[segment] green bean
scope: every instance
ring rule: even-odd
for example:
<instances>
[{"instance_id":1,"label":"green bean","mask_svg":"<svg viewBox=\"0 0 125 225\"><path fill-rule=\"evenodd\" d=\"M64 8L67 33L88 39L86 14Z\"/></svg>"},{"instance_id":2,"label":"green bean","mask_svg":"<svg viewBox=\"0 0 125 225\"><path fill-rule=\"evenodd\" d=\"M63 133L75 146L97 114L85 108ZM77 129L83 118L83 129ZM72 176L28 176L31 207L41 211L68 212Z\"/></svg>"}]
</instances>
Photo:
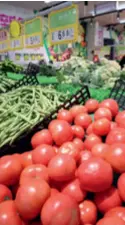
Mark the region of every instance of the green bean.
<instances>
[{"instance_id":1,"label":"green bean","mask_svg":"<svg viewBox=\"0 0 125 225\"><path fill-rule=\"evenodd\" d=\"M0 95L0 147L1 147L5 144L9 144L11 145L14 141L16 139L20 137L24 132L28 132L39 122L46 116L56 109L56 107L66 99L66 95L57 92L56 90L51 87L47 87L47 88L39 86L26 86L19 88L10 92L3 94Z\"/></svg>"}]
</instances>

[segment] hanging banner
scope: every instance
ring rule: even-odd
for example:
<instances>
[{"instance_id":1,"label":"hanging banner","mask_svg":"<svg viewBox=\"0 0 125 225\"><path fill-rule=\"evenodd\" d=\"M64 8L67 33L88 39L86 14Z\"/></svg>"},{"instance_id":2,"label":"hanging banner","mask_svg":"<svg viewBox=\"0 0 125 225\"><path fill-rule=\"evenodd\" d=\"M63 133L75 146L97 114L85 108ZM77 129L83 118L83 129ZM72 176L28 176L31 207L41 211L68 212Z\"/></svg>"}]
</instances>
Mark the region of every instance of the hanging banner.
<instances>
[{"instance_id":1,"label":"hanging banner","mask_svg":"<svg viewBox=\"0 0 125 225\"><path fill-rule=\"evenodd\" d=\"M1 30L0 31L0 53L7 52L9 47L9 43L8 40L9 36L8 35L8 31L5 29Z\"/></svg>"},{"instance_id":2,"label":"hanging banner","mask_svg":"<svg viewBox=\"0 0 125 225\"><path fill-rule=\"evenodd\" d=\"M49 15L49 33L50 41L51 45L59 44L63 44L67 43L76 42L78 38L78 6L76 5L72 5L72 6L59 10L51 12Z\"/></svg>"},{"instance_id":3,"label":"hanging banner","mask_svg":"<svg viewBox=\"0 0 125 225\"><path fill-rule=\"evenodd\" d=\"M21 23L19 22L15 20L16 21L12 21L10 25L10 38L9 45L9 49L15 51L13 50L18 50L23 49L24 46L23 41L23 25L19 24Z\"/></svg>"},{"instance_id":4,"label":"hanging banner","mask_svg":"<svg viewBox=\"0 0 125 225\"><path fill-rule=\"evenodd\" d=\"M24 35L25 42L24 40L25 48L32 48L41 47L43 45L42 34L42 19L41 17L37 17L33 19L25 22L24 25L24 31L25 37Z\"/></svg>"}]
</instances>

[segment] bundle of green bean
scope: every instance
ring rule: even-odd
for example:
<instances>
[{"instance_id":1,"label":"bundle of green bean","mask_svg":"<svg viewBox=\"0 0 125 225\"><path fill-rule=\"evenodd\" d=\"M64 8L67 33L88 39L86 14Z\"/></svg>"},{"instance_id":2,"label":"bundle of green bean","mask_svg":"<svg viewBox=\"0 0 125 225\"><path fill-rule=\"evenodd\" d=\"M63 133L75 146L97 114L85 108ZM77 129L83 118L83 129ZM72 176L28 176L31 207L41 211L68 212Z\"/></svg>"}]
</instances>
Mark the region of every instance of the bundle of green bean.
<instances>
[{"instance_id":1,"label":"bundle of green bean","mask_svg":"<svg viewBox=\"0 0 125 225\"><path fill-rule=\"evenodd\" d=\"M0 74L0 93L5 93L8 89L9 88L17 82L6 77L6 75L2 74Z\"/></svg>"},{"instance_id":2,"label":"bundle of green bean","mask_svg":"<svg viewBox=\"0 0 125 225\"><path fill-rule=\"evenodd\" d=\"M23 132L28 131L46 116L56 109L56 107L63 103L66 99L66 94L61 93L56 91L56 90L51 87L44 88L40 86L25 86L7 93L3 94L0 95L0 147L1 147L6 144L12 144Z\"/></svg>"}]
</instances>

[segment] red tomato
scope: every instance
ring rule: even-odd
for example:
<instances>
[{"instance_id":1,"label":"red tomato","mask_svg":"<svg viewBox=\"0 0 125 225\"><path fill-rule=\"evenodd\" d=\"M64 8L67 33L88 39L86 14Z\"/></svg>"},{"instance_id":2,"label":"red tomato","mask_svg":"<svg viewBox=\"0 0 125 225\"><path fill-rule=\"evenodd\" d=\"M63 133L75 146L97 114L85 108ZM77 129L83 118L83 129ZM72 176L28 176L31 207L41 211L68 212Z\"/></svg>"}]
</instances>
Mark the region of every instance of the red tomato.
<instances>
[{"instance_id":1,"label":"red tomato","mask_svg":"<svg viewBox=\"0 0 125 225\"><path fill-rule=\"evenodd\" d=\"M76 166L76 162L75 161L70 155L64 154L59 154L57 155L51 159L51 160L48 165L49 173L49 175L52 180L59 181L67 181L72 179L73 178L74 178Z\"/></svg>"},{"instance_id":2,"label":"red tomato","mask_svg":"<svg viewBox=\"0 0 125 225\"><path fill-rule=\"evenodd\" d=\"M53 148L56 154L57 152L58 154L58 147L57 146L53 146Z\"/></svg>"},{"instance_id":3,"label":"red tomato","mask_svg":"<svg viewBox=\"0 0 125 225\"><path fill-rule=\"evenodd\" d=\"M102 143L102 141L100 137L94 134L91 134L87 136L85 142L84 141L85 148L86 150L90 150L91 152L92 147L97 144L100 143Z\"/></svg>"},{"instance_id":4,"label":"red tomato","mask_svg":"<svg viewBox=\"0 0 125 225\"><path fill-rule=\"evenodd\" d=\"M88 127L92 122L91 116L86 113L82 113L78 114L75 118L75 122L74 120L75 125L78 125L84 128L85 129L89 128Z\"/></svg>"},{"instance_id":5,"label":"red tomato","mask_svg":"<svg viewBox=\"0 0 125 225\"><path fill-rule=\"evenodd\" d=\"M84 130L81 126L75 125L72 126L72 132L73 130L74 137L78 138L83 139L85 135L85 131Z\"/></svg>"},{"instance_id":6,"label":"red tomato","mask_svg":"<svg viewBox=\"0 0 125 225\"><path fill-rule=\"evenodd\" d=\"M96 206L92 201L86 200L82 202L82 204L81 202L79 206L80 212L80 219L81 225L88 224L88 223L93 224L95 224L97 219L97 210Z\"/></svg>"},{"instance_id":7,"label":"red tomato","mask_svg":"<svg viewBox=\"0 0 125 225\"><path fill-rule=\"evenodd\" d=\"M108 161L114 170L115 171L119 173L121 173L125 172L125 144L119 143L117 143L110 146L110 152L109 150L105 156L106 161Z\"/></svg>"},{"instance_id":8,"label":"red tomato","mask_svg":"<svg viewBox=\"0 0 125 225\"><path fill-rule=\"evenodd\" d=\"M111 122L111 128L109 129L113 130L118 127L118 126L116 122Z\"/></svg>"},{"instance_id":9,"label":"red tomato","mask_svg":"<svg viewBox=\"0 0 125 225\"><path fill-rule=\"evenodd\" d=\"M77 161L79 158L79 154L80 150L79 149L75 144L76 143L71 142L67 142L65 143L59 148L58 153L65 154L67 154L71 156Z\"/></svg>"},{"instance_id":10,"label":"red tomato","mask_svg":"<svg viewBox=\"0 0 125 225\"><path fill-rule=\"evenodd\" d=\"M107 190L103 192L97 193L96 192L94 200L97 206L97 207L101 213L105 214L107 212L111 209L117 206L120 206L122 203L118 190L114 187L113 186L111 187Z\"/></svg>"},{"instance_id":11,"label":"red tomato","mask_svg":"<svg viewBox=\"0 0 125 225\"><path fill-rule=\"evenodd\" d=\"M112 119L112 115L111 111L107 108L100 108L95 112L94 117L94 119L97 120L104 118L105 118L111 121Z\"/></svg>"},{"instance_id":12,"label":"red tomato","mask_svg":"<svg viewBox=\"0 0 125 225\"><path fill-rule=\"evenodd\" d=\"M73 106L70 110L70 111L74 119L79 113L87 113L87 108L84 106L80 105L77 105Z\"/></svg>"},{"instance_id":13,"label":"red tomato","mask_svg":"<svg viewBox=\"0 0 125 225\"><path fill-rule=\"evenodd\" d=\"M62 194L56 194L56 195L49 198L44 205L41 212L41 221L43 225L71 225L69 224L75 225L79 225L79 219L80 219L78 206L76 202L73 199L66 195Z\"/></svg>"},{"instance_id":14,"label":"red tomato","mask_svg":"<svg viewBox=\"0 0 125 225\"><path fill-rule=\"evenodd\" d=\"M124 222L125 220L125 207L119 207L121 206L117 207L113 207L115 208L109 210L105 215L105 217L113 217L115 216L120 217Z\"/></svg>"},{"instance_id":15,"label":"red tomato","mask_svg":"<svg viewBox=\"0 0 125 225\"><path fill-rule=\"evenodd\" d=\"M15 204L15 202L11 200L7 200L9 201L5 201L0 204L0 225L22 225L22 220L21 220L16 207Z\"/></svg>"},{"instance_id":16,"label":"red tomato","mask_svg":"<svg viewBox=\"0 0 125 225\"><path fill-rule=\"evenodd\" d=\"M16 158L17 157L11 156L5 156L0 159L0 184L3 184L8 186L16 184L18 182L20 174L21 174L22 168L21 161Z\"/></svg>"},{"instance_id":17,"label":"red tomato","mask_svg":"<svg viewBox=\"0 0 125 225\"><path fill-rule=\"evenodd\" d=\"M57 119L62 120L64 120L68 122L68 123L72 123L73 119L73 117L70 111L66 110L67 109L63 109L59 111L57 117Z\"/></svg>"},{"instance_id":18,"label":"red tomato","mask_svg":"<svg viewBox=\"0 0 125 225\"><path fill-rule=\"evenodd\" d=\"M84 200L86 196L86 192L81 189L79 180L77 179L75 179L71 181L63 187L62 192L62 193L67 195L74 199L76 202L80 202Z\"/></svg>"},{"instance_id":19,"label":"red tomato","mask_svg":"<svg viewBox=\"0 0 125 225\"><path fill-rule=\"evenodd\" d=\"M31 140L31 144L33 148L35 148L40 145L43 144L45 144L52 145L53 141L52 136L48 129L44 129L34 134Z\"/></svg>"},{"instance_id":20,"label":"red tomato","mask_svg":"<svg viewBox=\"0 0 125 225\"><path fill-rule=\"evenodd\" d=\"M52 120L54 121L50 122L49 127L49 131L51 132L53 139L57 146L61 146L64 143L70 141L72 141L73 137L73 134L72 129L68 122L61 120Z\"/></svg>"},{"instance_id":21,"label":"red tomato","mask_svg":"<svg viewBox=\"0 0 125 225\"><path fill-rule=\"evenodd\" d=\"M87 101L85 105L86 109L87 107L88 113L92 113L96 111L99 105L98 101L94 99L91 99L87 100Z\"/></svg>"},{"instance_id":22,"label":"red tomato","mask_svg":"<svg viewBox=\"0 0 125 225\"><path fill-rule=\"evenodd\" d=\"M103 136L107 135L109 133L111 125L110 126L110 121L105 118L101 118L103 119L100 119L94 122L93 125L93 131L96 135Z\"/></svg>"},{"instance_id":23,"label":"red tomato","mask_svg":"<svg viewBox=\"0 0 125 225\"><path fill-rule=\"evenodd\" d=\"M34 164L42 164L46 166L47 166L49 162L56 154L53 147L49 145L43 144L41 145L40 145L32 151L32 160Z\"/></svg>"},{"instance_id":24,"label":"red tomato","mask_svg":"<svg viewBox=\"0 0 125 225\"><path fill-rule=\"evenodd\" d=\"M118 104L117 103L114 99L107 99L103 101L102 101L99 106L99 107L103 107L107 108L112 112L112 116L115 117L117 115L119 108Z\"/></svg>"},{"instance_id":25,"label":"red tomato","mask_svg":"<svg viewBox=\"0 0 125 225\"><path fill-rule=\"evenodd\" d=\"M51 188L51 196L56 196L54 195L59 193L59 191L57 189L53 188Z\"/></svg>"},{"instance_id":26,"label":"red tomato","mask_svg":"<svg viewBox=\"0 0 125 225\"><path fill-rule=\"evenodd\" d=\"M85 146L84 148L84 143L81 139L77 138L76 137L73 141L73 143L77 146L80 151L84 150Z\"/></svg>"},{"instance_id":27,"label":"red tomato","mask_svg":"<svg viewBox=\"0 0 125 225\"><path fill-rule=\"evenodd\" d=\"M44 180L48 182L49 178L48 172L48 168L41 164L34 164L36 165L32 165L25 168L22 172L20 178L20 184L22 184L26 183L32 178L37 179Z\"/></svg>"},{"instance_id":28,"label":"red tomato","mask_svg":"<svg viewBox=\"0 0 125 225\"><path fill-rule=\"evenodd\" d=\"M125 222L120 218L115 216L113 217L106 217L100 220L95 224L97 225L125 225Z\"/></svg>"},{"instance_id":29,"label":"red tomato","mask_svg":"<svg viewBox=\"0 0 125 225\"><path fill-rule=\"evenodd\" d=\"M7 200L11 200L12 198L12 194L9 188L4 185L0 184L0 203Z\"/></svg>"},{"instance_id":30,"label":"red tomato","mask_svg":"<svg viewBox=\"0 0 125 225\"><path fill-rule=\"evenodd\" d=\"M17 193L15 201L15 203L19 213L23 219L30 220L36 218L40 212L43 205L47 199L50 195L50 189L49 185L43 180L35 179L30 181L29 181L26 183L21 185L18 190Z\"/></svg>"},{"instance_id":31,"label":"red tomato","mask_svg":"<svg viewBox=\"0 0 125 225\"><path fill-rule=\"evenodd\" d=\"M125 110L123 111L118 113L115 119L115 120L118 125L119 126L123 128L125 128Z\"/></svg>"},{"instance_id":32,"label":"red tomato","mask_svg":"<svg viewBox=\"0 0 125 225\"><path fill-rule=\"evenodd\" d=\"M23 168L28 167L26 166L32 165L32 153L30 152L26 152L20 155L21 161Z\"/></svg>"},{"instance_id":33,"label":"red tomato","mask_svg":"<svg viewBox=\"0 0 125 225\"><path fill-rule=\"evenodd\" d=\"M108 145L104 143L100 143L95 145L94 145L92 149L91 150L93 156L95 156L105 159L106 155L110 150L110 149L109 145Z\"/></svg>"},{"instance_id":34,"label":"red tomato","mask_svg":"<svg viewBox=\"0 0 125 225\"><path fill-rule=\"evenodd\" d=\"M90 151L86 150L82 151L80 153L79 165L80 164L89 159L92 157L92 153Z\"/></svg>"},{"instance_id":35,"label":"red tomato","mask_svg":"<svg viewBox=\"0 0 125 225\"><path fill-rule=\"evenodd\" d=\"M86 131L87 136L88 135L93 133L93 123L91 123L88 127Z\"/></svg>"},{"instance_id":36,"label":"red tomato","mask_svg":"<svg viewBox=\"0 0 125 225\"><path fill-rule=\"evenodd\" d=\"M94 192L99 192L104 191L110 187L112 183L113 179L113 172L111 167L109 163L100 158L92 157L80 165L77 171L77 176L81 183L83 189L87 191Z\"/></svg>"},{"instance_id":37,"label":"red tomato","mask_svg":"<svg viewBox=\"0 0 125 225\"><path fill-rule=\"evenodd\" d=\"M119 193L123 201L125 201L125 173L121 174L121 176L119 178L117 183L118 187Z\"/></svg>"},{"instance_id":38,"label":"red tomato","mask_svg":"<svg viewBox=\"0 0 125 225\"><path fill-rule=\"evenodd\" d=\"M116 128L113 130L111 130L107 136L106 141L106 143L110 145L116 143L125 143L125 129L123 128L118 128L120 127Z\"/></svg>"}]
</instances>

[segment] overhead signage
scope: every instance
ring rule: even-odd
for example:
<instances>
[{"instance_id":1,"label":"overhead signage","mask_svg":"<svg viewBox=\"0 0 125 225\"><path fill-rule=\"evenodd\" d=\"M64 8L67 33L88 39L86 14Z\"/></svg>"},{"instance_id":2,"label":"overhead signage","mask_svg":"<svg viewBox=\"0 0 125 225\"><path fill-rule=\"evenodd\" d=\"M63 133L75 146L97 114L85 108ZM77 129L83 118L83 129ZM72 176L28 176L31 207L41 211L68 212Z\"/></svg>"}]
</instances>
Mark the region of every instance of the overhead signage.
<instances>
[{"instance_id":1,"label":"overhead signage","mask_svg":"<svg viewBox=\"0 0 125 225\"><path fill-rule=\"evenodd\" d=\"M43 45L42 30L42 19L41 17L37 17L33 19L25 22L24 25L24 40L25 40L24 42L25 48L32 48L41 47Z\"/></svg>"},{"instance_id":2,"label":"overhead signage","mask_svg":"<svg viewBox=\"0 0 125 225\"><path fill-rule=\"evenodd\" d=\"M78 38L78 7L77 5L73 5L66 8L60 10L54 11L49 14L49 33L50 41L51 45L68 43L72 42L76 42Z\"/></svg>"}]
</instances>

